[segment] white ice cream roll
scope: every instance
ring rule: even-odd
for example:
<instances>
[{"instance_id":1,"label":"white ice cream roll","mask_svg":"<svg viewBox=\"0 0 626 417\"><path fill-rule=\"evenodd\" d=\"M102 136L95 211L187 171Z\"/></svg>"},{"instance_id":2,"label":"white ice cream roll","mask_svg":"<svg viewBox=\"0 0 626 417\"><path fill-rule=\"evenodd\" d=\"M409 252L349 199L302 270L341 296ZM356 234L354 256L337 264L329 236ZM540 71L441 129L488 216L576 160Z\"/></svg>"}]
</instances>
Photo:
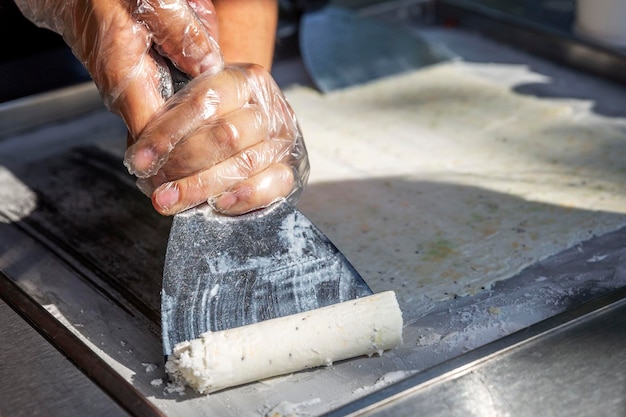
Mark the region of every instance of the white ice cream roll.
<instances>
[{"instance_id":1,"label":"white ice cream roll","mask_svg":"<svg viewBox=\"0 0 626 417\"><path fill-rule=\"evenodd\" d=\"M311 368L330 365L337 361L364 355L381 354L401 343L403 322L400 309L393 290L302 313L217 332L206 332L197 339L176 344L166 364L166 370L175 381L188 385L200 393L210 393L230 387Z\"/></svg>"}]
</instances>

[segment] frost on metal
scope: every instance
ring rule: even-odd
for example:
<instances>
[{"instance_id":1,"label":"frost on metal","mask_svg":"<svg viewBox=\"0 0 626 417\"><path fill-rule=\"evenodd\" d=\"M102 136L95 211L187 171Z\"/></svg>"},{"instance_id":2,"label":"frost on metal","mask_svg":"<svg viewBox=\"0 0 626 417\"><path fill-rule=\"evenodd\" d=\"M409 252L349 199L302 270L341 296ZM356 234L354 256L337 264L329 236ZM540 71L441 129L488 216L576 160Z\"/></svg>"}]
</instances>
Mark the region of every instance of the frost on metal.
<instances>
[{"instance_id":1,"label":"frost on metal","mask_svg":"<svg viewBox=\"0 0 626 417\"><path fill-rule=\"evenodd\" d=\"M215 213L207 206L190 210L174 218L165 260L162 299L162 329L165 355L170 354L173 346L181 341L192 340L207 331L219 331L310 310L372 294L370 289L348 261L321 231L295 207L284 201L263 210L236 217L228 217Z\"/></svg>"}]
</instances>

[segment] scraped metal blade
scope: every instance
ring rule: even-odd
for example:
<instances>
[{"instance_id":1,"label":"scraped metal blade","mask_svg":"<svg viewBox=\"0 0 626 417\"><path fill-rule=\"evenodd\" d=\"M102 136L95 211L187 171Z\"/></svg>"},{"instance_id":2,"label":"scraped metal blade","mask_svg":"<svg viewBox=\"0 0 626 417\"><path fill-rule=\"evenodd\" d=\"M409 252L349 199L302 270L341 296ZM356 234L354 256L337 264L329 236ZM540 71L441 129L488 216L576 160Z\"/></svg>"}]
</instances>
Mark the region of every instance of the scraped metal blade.
<instances>
[{"instance_id":1,"label":"scraped metal blade","mask_svg":"<svg viewBox=\"0 0 626 417\"><path fill-rule=\"evenodd\" d=\"M372 294L371 290L352 266L327 237L295 207L286 202L281 202L262 210L235 217L219 215L206 205L183 212L174 217L165 260L162 296L162 330L165 355L169 355L177 343L198 338L203 332L224 330L314 309Z\"/></svg>"},{"instance_id":2,"label":"scraped metal blade","mask_svg":"<svg viewBox=\"0 0 626 417\"><path fill-rule=\"evenodd\" d=\"M365 83L377 79L424 67L450 58L433 49L416 35L401 27L396 27L379 19L359 15L357 11L329 4L318 11L307 13L303 16L300 26L300 48L304 64L317 87L323 92L327 92Z\"/></svg>"}]
</instances>

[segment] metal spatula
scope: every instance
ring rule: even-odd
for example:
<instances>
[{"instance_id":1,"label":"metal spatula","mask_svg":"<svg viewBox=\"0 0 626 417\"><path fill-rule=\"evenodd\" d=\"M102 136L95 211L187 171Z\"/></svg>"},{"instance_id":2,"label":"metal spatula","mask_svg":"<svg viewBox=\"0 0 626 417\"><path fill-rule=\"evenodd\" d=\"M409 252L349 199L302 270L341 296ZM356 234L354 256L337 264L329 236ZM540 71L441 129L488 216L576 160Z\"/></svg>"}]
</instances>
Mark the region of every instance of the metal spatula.
<instances>
[{"instance_id":1,"label":"metal spatula","mask_svg":"<svg viewBox=\"0 0 626 417\"><path fill-rule=\"evenodd\" d=\"M384 77L421 68L450 58L432 48L425 42L405 28L393 26L379 19L360 15L357 11L336 5L332 3L317 11L304 14L300 26L300 48L304 64L317 87L324 93L366 83Z\"/></svg>"},{"instance_id":2,"label":"metal spatula","mask_svg":"<svg viewBox=\"0 0 626 417\"><path fill-rule=\"evenodd\" d=\"M194 339L206 331L219 331L314 309L372 294L370 288L336 247L316 226L291 204L281 201L265 209L239 216L231 217L218 214L206 205L183 212L174 217L165 259L162 295L162 336L165 355L170 355L174 346L180 342Z\"/></svg>"}]
</instances>

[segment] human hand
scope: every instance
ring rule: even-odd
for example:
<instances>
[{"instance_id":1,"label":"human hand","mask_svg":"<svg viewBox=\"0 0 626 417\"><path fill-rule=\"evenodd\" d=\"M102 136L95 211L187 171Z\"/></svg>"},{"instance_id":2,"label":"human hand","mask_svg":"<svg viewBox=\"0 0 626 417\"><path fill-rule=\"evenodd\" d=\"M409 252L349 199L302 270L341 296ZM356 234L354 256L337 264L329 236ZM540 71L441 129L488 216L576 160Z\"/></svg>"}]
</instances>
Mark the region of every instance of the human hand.
<instances>
[{"instance_id":1,"label":"human hand","mask_svg":"<svg viewBox=\"0 0 626 417\"><path fill-rule=\"evenodd\" d=\"M130 132L125 163L131 172L141 178L137 183L145 193L152 196L154 206L161 214L170 215L209 200L216 210L231 214L237 214L263 207L284 196L295 202L308 178L308 159L300 131L292 111L268 72L257 66L242 65L224 70L223 57L217 43L217 19L213 5L209 0L140 0L136 3L129 0L72 0L61 2L53 0L17 0L18 5L29 19L62 35L75 54L90 72L108 108L123 118ZM166 102L175 90L166 58L190 78L199 78ZM154 159L146 158L150 150L155 152Z\"/></svg>"},{"instance_id":2,"label":"human hand","mask_svg":"<svg viewBox=\"0 0 626 417\"><path fill-rule=\"evenodd\" d=\"M146 194L151 195L155 209L162 214L170 215L208 201L217 211L228 214L239 214L267 206L284 197L292 201L296 201L305 186L309 172L308 157L299 126L293 111L269 73L260 66L251 64L226 65L224 70L217 73L208 72L198 76L172 97L148 124L135 143L127 149L125 163L130 172L140 178L138 185Z\"/></svg>"},{"instance_id":3,"label":"human hand","mask_svg":"<svg viewBox=\"0 0 626 417\"><path fill-rule=\"evenodd\" d=\"M192 78L208 70L220 70L223 66L223 57L217 45L217 21L213 4L208 0L26 0L16 0L16 4L27 18L39 26L47 28L60 34L89 72L99 90L105 104L111 112L120 115L128 127L131 137L137 137L155 113L173 92L162 89L173 84L168 80L169 72L160 55L166 57L182 71Z\"/></svg>"}]
</instances>

